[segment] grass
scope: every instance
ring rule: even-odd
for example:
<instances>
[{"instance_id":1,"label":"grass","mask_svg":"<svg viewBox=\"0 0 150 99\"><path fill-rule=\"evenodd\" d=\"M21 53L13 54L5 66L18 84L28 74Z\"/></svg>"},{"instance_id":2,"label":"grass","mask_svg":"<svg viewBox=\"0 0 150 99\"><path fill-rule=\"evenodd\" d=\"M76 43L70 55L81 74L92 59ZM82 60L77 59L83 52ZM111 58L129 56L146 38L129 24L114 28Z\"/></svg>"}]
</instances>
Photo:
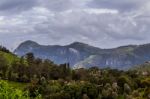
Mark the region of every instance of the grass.
<instances>
[{"instance_id":1,"label":"grass","mask_svg":"<svg viewBox=\"0 0 150 99\"><path fill-rule=\"evenodd\" d=\"M21 83L12 81L4 80L0 80L0 81L4 81L8 83L9 87L16 88L17 89L24 90L24 88L25 88L30 84L28 83Z\"/></svg>"}]
</instances>

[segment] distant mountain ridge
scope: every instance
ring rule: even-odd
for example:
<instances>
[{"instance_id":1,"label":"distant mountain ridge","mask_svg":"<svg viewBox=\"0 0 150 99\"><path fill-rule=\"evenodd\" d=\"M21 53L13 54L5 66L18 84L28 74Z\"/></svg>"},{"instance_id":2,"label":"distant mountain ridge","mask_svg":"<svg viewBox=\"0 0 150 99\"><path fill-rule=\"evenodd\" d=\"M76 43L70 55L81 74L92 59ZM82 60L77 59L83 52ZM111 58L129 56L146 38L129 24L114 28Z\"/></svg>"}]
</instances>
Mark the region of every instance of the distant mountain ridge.
<instances>
[{"instance_id":1,"label":"distant mountain ridge","mask_svg":"<svg viewBox=\"0 0 150 99\"><path fill-rule=\"evenodd\" d=\"M17 55L22 56L29 52L35 53L34 54L35 56L44 59L49 59L53 61L58 64L66 63L70 63L71 66L73 66L73 68L80 68L84 67L87 68L93 66L98 66L101 68L109 67L113 68L122 69L127 69L134 65L141 64L145 62L150 60L150 44L138 45L121 46L121 47L110 49L101 49L96 47L90 46L90 45L78 42L75 42L69 45L64 46L56 45L52 45L44 46L46 45L41 45L33 41L25 41L18 46L14 52Z\"/></svg>"}]
</instances>

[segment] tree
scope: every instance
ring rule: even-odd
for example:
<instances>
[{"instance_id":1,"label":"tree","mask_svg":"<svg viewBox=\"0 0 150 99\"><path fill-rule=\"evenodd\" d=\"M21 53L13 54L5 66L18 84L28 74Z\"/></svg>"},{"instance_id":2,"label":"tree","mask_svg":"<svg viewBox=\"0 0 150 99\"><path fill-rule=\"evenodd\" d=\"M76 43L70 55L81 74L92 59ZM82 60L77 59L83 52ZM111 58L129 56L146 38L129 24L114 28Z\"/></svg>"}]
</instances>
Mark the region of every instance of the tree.
<instances>
[{"instance_id":1,"label":"tree","mask_svg":"<svg viewBox=\"0 0 150 99\"><path fill-rule=\"evenodd\" d=\"M124 92L128 94L131 93L131 89L129 85L126 83L124 85Z\"/></svg>"},{"instance_id":2,"label":"tree","mask_svg":"<svg viewBox=\"0 0 150 99\"><path fill-rule=\"evenodd\" d=\"M35 58L33 53L27 53L26 56L27 61L29 65L33 65L31 64L33 63Z\"/></svg>"},{"instance_id":3,"label":"tree","mask_svg":"<svg viewBox=\"0 0 150 99\"><path fill-rule=\"evenodd\" d=\"M6 53L10 53L10 51L6 48L2 46L0 46L0 51L2 51Z\"/></svg>"},{"instance_id":4,"label":"tree","mask_svg":"<svg viewBox=\"0 0 150 99\"><path fill-rule=\"evenodd\" d=\"M0 54L0 68L1 76L4 78L6 78L6 74L9 66L8 67L8 62L6 58L5 58L3 54Z\"/></svg>"},{"instance_id":5,"label":"tree","mask_svg":"<svg viewBox=\"0 0 150 99\"><path fill-rule=\"evenodd\" d=\"M83 94L87 94L87 96L91 99L96 99L94 98L98 97L98 92L97 87L93 84L89 83L85 83L83 87L82 92Z\"/></svg>"}]
</instances>

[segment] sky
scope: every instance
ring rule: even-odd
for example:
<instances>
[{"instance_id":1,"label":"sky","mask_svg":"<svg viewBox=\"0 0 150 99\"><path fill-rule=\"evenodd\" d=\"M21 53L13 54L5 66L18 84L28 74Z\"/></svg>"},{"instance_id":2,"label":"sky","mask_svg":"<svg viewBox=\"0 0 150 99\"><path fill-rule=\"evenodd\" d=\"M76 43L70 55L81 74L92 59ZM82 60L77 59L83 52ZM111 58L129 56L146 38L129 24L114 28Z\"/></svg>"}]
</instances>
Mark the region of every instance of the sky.
<instances>
[{"instance_id":1,"label":"sky","mask_svg":"<svg viewBox=\"0 0 150 99\"><path fill-rule=\"evenodd\" d=\"M105 48L113 48L119 46L131 44L141 44L150 43L150 0L1 0L0 3L0 44L7 47L11 50L15 49L21 42L28 40L32 40L44 45L66 45L76 41L86 43L96 47Z\"/></svg>"}]
</instances>

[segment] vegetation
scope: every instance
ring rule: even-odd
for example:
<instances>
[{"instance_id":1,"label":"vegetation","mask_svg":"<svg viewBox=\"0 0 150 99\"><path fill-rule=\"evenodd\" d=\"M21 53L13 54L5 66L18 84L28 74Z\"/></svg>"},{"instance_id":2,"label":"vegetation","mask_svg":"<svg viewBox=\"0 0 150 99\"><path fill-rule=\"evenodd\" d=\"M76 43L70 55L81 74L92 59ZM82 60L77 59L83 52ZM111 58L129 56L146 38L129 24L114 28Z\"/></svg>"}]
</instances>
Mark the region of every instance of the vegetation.
<instances>
[{"instance_id":1,"label":"vegetation","mask_svg":"<svg viewBox=\"0 0 150 99\"><path fill-rule=\"evenodd\" d=\"M11 86L7 85L9 84L3 81L0 81L0 99L29 99L29 94L25 91L24 91L10 87Z\"/></svg>"},{"instance_id":2,"label":"vegetation","mask_svg":"<svg viewBox=\"0 0 150 99\"><path fill-rule=\"evenodd\" d=\"M10 51L6 48L2 46L0 46L0 51L7 53L10 53Z\"/></svg>"},{"instance_id":3,"label":"vegetation","mask_svg":"<svg viewBox=\"0 0 150 99\"><path fill-rule=\"evenodd\" d=\"M142 71L143 70L133 69L128 71L124 71L113 69L105 68L107 69L100 69L96 67L94 67L87 69L82 68L73 70L68 63L58 65L49 60L42 60L38 58L35 58L33 54L29 52L26 56L19 58L11 53L4 52L6 51L1 50L0 53L0 75L1 79L0 84L0 99L28 99L32 98L39 99L150 99L150 71L148 67Z\"/></svg>"}]
</instances>

